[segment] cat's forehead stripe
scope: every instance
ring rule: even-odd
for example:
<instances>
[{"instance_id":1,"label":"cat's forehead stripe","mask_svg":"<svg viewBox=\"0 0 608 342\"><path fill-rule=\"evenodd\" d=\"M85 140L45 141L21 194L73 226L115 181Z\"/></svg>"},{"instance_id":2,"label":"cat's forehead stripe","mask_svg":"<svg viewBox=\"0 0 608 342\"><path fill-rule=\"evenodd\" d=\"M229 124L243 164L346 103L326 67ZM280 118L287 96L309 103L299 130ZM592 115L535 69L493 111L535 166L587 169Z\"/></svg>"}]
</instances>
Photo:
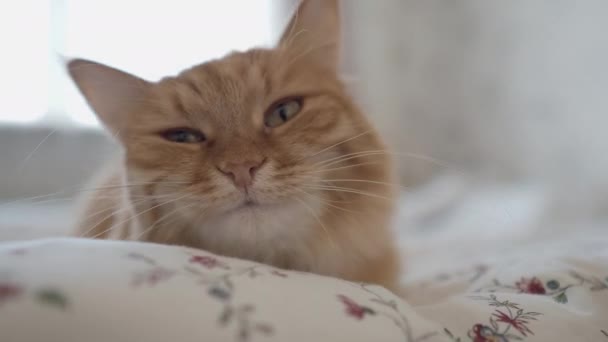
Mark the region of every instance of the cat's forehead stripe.
<instances>
[{"instance_id":1,"label":"cat's forehead stripe","mask_svg":"<svg viewBox=\"0 0 608 342\"><path fill-rule=\"evenodd\" d=\"M187 110L184 106L179 96L179 92L175 91L177 92L174 92L172 97L171 98L171 103L173 104L173 108L179 113L182 113L187 114L188 111Z\"/></svg>"},{"instance_id":2,"label":"cat's forehead stripe","mask_svg":"<svg viewBox=\"0 0 608 342\"><path fill-rule=\"evenodd\" d=\"M202 96L202 92L201 90L195 81L188 77L185 77L184 80L184 84L195 94L199 96Z\"/></svg>"},{"instance_id":3,"label":"cat's forehead stripe","mask_svg":"<svg viewBox=\"0 0 608 342\"><path fill-rule=\"evenodd\" d=\"M270 87L270 81L267 73L259 58L245 58L246 55L238 55L236 56L229 56L222 60L209 62L192 68L179 75L178 79L190 89L192 94L197 96L206 102L213 102L215 107L234 107L236 102L244 101L247 94L252 93L267 92Z\"/></svg>"}]
</instances>

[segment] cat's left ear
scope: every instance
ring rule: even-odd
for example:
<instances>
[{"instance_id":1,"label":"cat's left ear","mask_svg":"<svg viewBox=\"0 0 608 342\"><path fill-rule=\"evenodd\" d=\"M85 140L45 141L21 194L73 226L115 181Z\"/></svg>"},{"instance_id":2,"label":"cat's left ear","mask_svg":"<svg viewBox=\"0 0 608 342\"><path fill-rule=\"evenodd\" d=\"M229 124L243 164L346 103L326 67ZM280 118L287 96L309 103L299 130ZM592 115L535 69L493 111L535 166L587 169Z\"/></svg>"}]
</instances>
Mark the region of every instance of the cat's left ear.
<instances>
[{"instance_id":1,"label":"cat's left ear","mask_svg":"<svg viewBox=\"0 0 608 342\"><path fill-rule=\"evenodd\" d=\"M340 27L339 0L302 0L299 6L282 35L278 44L277 48L286 52L288 57L293 60L301 58L310 60L317 64L333 71L337 72L340 60Z\"/></svg>"},{"instance_id":2,"label":"cat's left ear","mask_svg":"<svg viewBox=\"0 0 608 342\"><path fill-rule=\"evenodd\" d=\"M128 121L128 117L133 107L138 103L140 103L149 90L151 83L135 76L111 67L96 62L80 59L68 61L67 66L68 72L80 91L83 95L102 123L114 133L125 131Z\"/></svg>"}]
</instances>

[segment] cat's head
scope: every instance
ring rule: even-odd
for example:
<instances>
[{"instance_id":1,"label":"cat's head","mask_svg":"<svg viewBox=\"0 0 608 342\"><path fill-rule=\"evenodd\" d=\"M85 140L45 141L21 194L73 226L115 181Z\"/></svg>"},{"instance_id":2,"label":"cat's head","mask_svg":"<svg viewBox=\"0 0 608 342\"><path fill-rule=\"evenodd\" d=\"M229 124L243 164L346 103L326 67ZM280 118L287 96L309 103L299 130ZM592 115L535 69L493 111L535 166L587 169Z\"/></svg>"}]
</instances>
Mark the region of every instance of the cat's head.
<instances>
[{"instance_id":1,"label":"cat's head","mask_svg":"<svg viewBox=\"0 0 608 342\"><path fill-rule=\"evenodd\" d=\"M350 201L380 200L368 194L385 195L389 171L384 147L376 133L351 100L338 76L340 40L338 0L304 0L294 15L276 47L232 53L220 59L207 62L153 83L107 66L84 60L72 60L68 66L70 74L101 121L124 147L128 182L144 196L149 196L165 208L173 208L191 219L246 214L267 214L280 210L286 221L297 223L300 211L314 221L328 205L339 207Z\"/></svg>"}]
</instances>

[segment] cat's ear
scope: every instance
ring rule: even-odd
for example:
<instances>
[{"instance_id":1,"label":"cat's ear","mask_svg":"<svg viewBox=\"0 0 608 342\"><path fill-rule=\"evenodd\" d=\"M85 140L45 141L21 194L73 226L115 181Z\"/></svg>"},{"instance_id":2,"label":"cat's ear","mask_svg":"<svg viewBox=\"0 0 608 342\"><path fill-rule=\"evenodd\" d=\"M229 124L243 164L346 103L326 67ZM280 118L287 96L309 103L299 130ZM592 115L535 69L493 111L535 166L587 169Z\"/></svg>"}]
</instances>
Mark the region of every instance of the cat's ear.
<instances>
[{"instance_id":1,"label":"cat's ear","mask_svg":"<svg viewBox=\"0 0 608 342\"><path fill-rule=\"evenodd\" d=\"M114 132L118 132L123 131L127 123L127 116L129 111L136 102L142 100L149 88L150 83L137 77L114 68L98 63L81 59L74 59L67 63L68 72L80 91L83 95L102 123Z\"/></svg>"},{"instance_id":2,"label":"cat's ear","mask_svg":"<svg viewBox=\"0 0 608 342\"><path fill-rule=\"evenodd\" d=\"M340 42L340 25L339 0L302 0L298 8L291 19L281 37L277 48L285 51L291 59L305 58L310 60L336 72L339 66Z\"/></svg>"}]
</instances>

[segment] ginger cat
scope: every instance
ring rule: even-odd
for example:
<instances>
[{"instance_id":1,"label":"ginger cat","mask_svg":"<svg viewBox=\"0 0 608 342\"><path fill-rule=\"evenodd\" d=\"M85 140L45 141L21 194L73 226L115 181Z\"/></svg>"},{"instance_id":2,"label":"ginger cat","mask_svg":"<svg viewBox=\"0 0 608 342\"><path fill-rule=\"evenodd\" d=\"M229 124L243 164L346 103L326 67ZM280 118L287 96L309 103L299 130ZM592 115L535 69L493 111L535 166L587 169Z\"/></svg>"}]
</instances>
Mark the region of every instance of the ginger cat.
<instances>
[{"instance_id":1,"label":"ginger cat","mask_svg":"<svg viewBox=\"0 0 608 342\"><path fill-rule=\"evenodd\" d=\"M78 236L95 238L137 240L194 247L228 256L249 259L283 268L304 271L382 285L397 290L399 260L390 229L395 195L390 161L381 138L350 98L338 77L340 25L338 0L303 0L275 48L232 53L222 58L204 63L153 83L104 65L79 59L68 62L69 73L88 102L103 123L122 145L124 152L121 160L108 168L95 183L98 188L87 200L78 228Z\"/></svg>"}]
</instances>

